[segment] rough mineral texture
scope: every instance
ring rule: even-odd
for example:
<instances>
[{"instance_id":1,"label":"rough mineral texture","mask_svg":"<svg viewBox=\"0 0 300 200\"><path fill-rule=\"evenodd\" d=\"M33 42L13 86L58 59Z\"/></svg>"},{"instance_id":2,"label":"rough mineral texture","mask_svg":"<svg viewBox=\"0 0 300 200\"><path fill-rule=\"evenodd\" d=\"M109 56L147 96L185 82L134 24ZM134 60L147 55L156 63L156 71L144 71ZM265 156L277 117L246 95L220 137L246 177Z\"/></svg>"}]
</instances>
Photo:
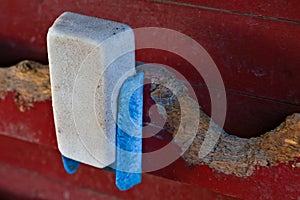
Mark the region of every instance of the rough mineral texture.
<instances>
[{"instance_id":1,"label":"rough mineral texture","mask_svg":"<svg viewBox=\"0 0 300 200\"><path fill-rule=\"evenodd\" d=\"M234 174L238 176L249 176L254 172L256 167L263 166L274 166L280 163L295 162L291 166L296 168L300 167L300 163L295 160L300 157L300 113L296 113L286 118L285 122L281 123L278 127L258 137L246 139L227 134L222 129L216 129L219 135L219 139L212 151L205 157L201 159L198 155L199 149L205 138L209 124L210 118L202 111L194 100L187 95L187 89L182 81L178 80L172 72L162 69L158 72L159 76L152 76L151 96L154 101L164 107L166 112L161 112L168 120L163 128L176 135L182 115L184 115L185 120L194 120L195 116L183 114L180 107L179 100L185 104L184 109L186 113L194 113L193 110L199 108L199 124L196 133L191 132L188 127L184 130L185 136L177 138L174 142L181 146L186 140L186 136L192 135L194 138L193 142L188 149L183 155L184 160L191 165L206 164L217 171L229 174ZM48 67L32 61L24 61L9 68L0 68L0 97L4 98L7 92L15 92L15 100L21 112L33 106L33 102L47 100L51 98L49 75ZM162 85L168 83L168 88Z\"/></svg>"},{"instance_id":2,"label":"rough mineral texture","mask_svg":"<svg viewBox=\"0 0 300 200\"><path fill-rule=\"evenodd\" d=\"M209 125L210 119L200 108L199 119L199 124L196 135L192 144L183 155L184 160L191 165L207 164L212 168L226 174L234 174L238 176L250 176L258 166L274 166L280 163L286 163L290 161L295 161L292 167L299 167L300 163L297 163L295 159L300 156L300 112L287 117L285 121L276 128L258 137L248 139L230 135L218 128L214 129L219 139L210 153L202 159L199 155L199 150L207 134L215 134L207 132ZM184 83L176 78L172 73L165 70L161 70L162 77L161 84L152 84L151 91L151 96L154 101L165 108L167 115L167 122L164 128L175 135L179 127L181 110L193 110L197 104L192 98L188 97ZM191 105L188 107L181 108L176 97L174 99L174 93L163 85L165 82L176 87L181 87L181 89L176 89L179 93L175 96L184 97L184 101ZM185 142L185 138L174 141L180 146ZM194 120L194 116L190 114L190 120ZM186 136L194 133L186 132Z\"/></svg>"},{"instance_id":3,"label":"rough mineral texture","mask_svg":"<svg viewBox=\"0 0 300 200\"><path fill-rule=\"evenodd\" d=\"M33 102L49 100L51 97L50 80L49 73L49 69L47 65L43 65L39 63L32 61L25 60L21 62L14 66L7 68L0 68L0 98L4 98L8 92L14 92L15 97L15 101L17 104L21 112L23 112L27 109L29 109L34 106Z\"/></svg>"}]
</instances>

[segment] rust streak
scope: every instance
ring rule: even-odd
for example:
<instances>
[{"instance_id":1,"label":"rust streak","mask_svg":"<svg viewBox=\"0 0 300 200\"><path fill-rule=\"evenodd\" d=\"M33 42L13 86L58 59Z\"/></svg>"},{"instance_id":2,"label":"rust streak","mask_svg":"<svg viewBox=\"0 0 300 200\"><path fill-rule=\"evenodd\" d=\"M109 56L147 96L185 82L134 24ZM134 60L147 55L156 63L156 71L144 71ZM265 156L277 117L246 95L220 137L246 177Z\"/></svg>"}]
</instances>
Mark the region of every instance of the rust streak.
<instances>
[{"instance_id":1,"label":"rust streak","mask_svg":"<svg viewBox=\"0 0 300 200\"><path fill-rule=\"evenodd\" d=\"M158 104L164 107L167 115L164 129L173 134L174 138L177 134L180 125L184 127L184 134L173 141L179 146L183 148L187 137L194 137L193 142L186 151L182 148L183 153L183 158L189 165L198 165L205 164L218 171L227 174L234 174L240 177L244 177L252 175L257 167L262 166L264 167L275 166L279 163L288 163L291 161L295 161L300 154L300 113L296 113L286 118L286 120L274 129L258 137L246 139L231 135L227 133L219 127L211 132L208 131L209 125L211 119L198 107L200 111L199 122L195 138L195 133L190 131L189 128L185 122L193 121L196 117L190 114L197 106L194 100L184 94L186 87L182 81L176 79L175 75L163 69L160 73L163 78L163 82L167 82L175 88L177 92L175 96L183 98L181 99L187 103L183 109L176 98L173 98L173 92L167 88L160 84L155 84L155 80L151 86L151 98ZM219 135L218 141L214 144L214 148L204 157L200 156L199 151L207 136ZM295 164L290 167L297 168L300 164ZM184 121L181 121L181 115L183 115Z\"/></svg>"}]
</instances>

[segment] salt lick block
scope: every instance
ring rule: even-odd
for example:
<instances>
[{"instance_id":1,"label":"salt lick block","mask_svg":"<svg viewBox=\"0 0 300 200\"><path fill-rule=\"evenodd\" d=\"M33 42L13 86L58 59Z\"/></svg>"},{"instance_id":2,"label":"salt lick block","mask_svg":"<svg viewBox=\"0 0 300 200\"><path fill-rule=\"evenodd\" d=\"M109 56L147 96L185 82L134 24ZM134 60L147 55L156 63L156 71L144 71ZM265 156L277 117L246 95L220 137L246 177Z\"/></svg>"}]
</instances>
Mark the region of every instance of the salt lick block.
<instances>
[{"instance_id":1,"label":"salt lick block","mask_svg":"<svg viewBox=\"0 0 300 200\"><path fill-rule=\"evenodd\" d=\"M48 32L47 38L53 109L58 145L59 150L65 157L100 168L106 167L115 161L116 147L116 127L117 105L118 94L121 86L126 78L135 74L134 37L133 30L127 25L102 19L90 17L68 12L61 15L54 23Z\"/></svg>"}]
</instances>

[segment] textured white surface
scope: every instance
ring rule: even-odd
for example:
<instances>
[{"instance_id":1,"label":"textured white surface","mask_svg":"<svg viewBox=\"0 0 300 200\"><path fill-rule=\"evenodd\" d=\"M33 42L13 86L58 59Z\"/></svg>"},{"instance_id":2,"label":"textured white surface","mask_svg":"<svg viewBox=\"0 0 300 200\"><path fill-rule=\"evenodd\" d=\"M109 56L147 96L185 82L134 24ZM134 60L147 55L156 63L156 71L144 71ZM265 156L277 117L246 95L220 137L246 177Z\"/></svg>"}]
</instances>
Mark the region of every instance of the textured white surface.
<instances>
[{"instance_id":1,"label":"textured white surface","mask_svg":"<svg viewBox=\"0 0 300 200\"><path fill-rule=\"evenodd\" d=\"M111 164L115 161L115 147L117 104L118 92L125 79L135 73L134 40L134 35L132 29L127 25L102 19L66 12L59 17L48 31L47 40L51 82L53 107L58 145L60 152L66 157L97 167L101 168Z\"/></svg>"}]
</instances>

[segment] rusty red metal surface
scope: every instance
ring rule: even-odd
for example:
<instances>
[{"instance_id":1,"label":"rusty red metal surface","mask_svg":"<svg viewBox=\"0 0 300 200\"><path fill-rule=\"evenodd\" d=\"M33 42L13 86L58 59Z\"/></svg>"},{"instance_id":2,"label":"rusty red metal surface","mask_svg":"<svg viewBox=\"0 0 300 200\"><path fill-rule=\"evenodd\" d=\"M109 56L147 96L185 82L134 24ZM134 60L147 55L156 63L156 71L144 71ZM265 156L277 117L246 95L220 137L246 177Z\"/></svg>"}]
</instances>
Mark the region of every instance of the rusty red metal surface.
<instances>
[{"instance_id":1,"label":"rusty red metal surface","mask_svg":"<svg viewBox=\"0 0 300 200\"><path fill-rule=\"evenodd\" d=\"M7 190L16 195L22 195L30 197L41 198L44 196L50 199L56 199L56 195L64 195L63 191L75 196L86 195L87 198L90 193L84 194L84 191L94 191L96 196L108 195L108 197L135 198L151 197L164 198L171 194L178 199L192 199L196 197L202 197L206 199L225 198L233 197L247 199L281 199L285 198L296 199L300 194L300 168L293 168L291 163L285 165L281 164L276 167L264 167L257 169L253 176L245 178L222 174L212 170L208 166L204 165L193 167L189 167L181 158L169 166L158 171L152 172L153 175L148 174L143 174L143 184L127 192L118 192L114 185L114 175L110 172L85 165L82 165L79 170L75 175L69 175L64 171L60 155L57 149L54 129L51 111L51 101L36 103L34 108L23 113L18 112L18 108L13 99L13 94L10 93L5 100L0 101L0 144L2 151L0 151L0 190ZM166 144L166 141L152 139L151 141L145 142L143 151L146 152ZM59 194L52 194L49 192L58 190ZM59 186L66 190L54 189ZM167 179L155 177L154 175L163 177ZM36 192L32 192L32 188L36 188ZM31 189L27 191L28 183ZM27 177L32 180L29 184ZM45 185L40 185L40 181ZM46 186L50 188L45 189Z\"/></svg>"},{"instance_id":2,"label":"rusty red metal surface","mask_svg":"<svg viewBox=\"0 0 300 200\"><path fill-rule=\"evenodd\" d=\"M238 2L234 0L226 1L212 1L180 0L168 1L142 0L138 1L124 0L99 1L93 0L70 1L58 0L45 1L41 0L2 0L0 6L0 66L8 66L24 59L32 59L47 63L46 42L47 29L63 11L72 11L126 23L133 27L155 26L169 28L187 34L205 47L216 63L222 75L227 92L228 108L225 130L232 134L244 137L256 136L277 126L287 115L300 111L300 67L300 37L300 3L296 0L287 1L277 0ZM182 183L174 182L145 174L142 185L127 193L121 193L115 190L112 182L113 174L84 165L76 176L67 176L63 171L56 145L52 113L51 102L38 102L32 110L20 113L13 100L13 93L6 98L0 102L0 146L2 150L0 156L0 189L31 198L57 198L49 191L58 191L56 195L69 195L63 193L62 188L81 197L89 197L91 190L96 199L115 197L124 198L157 196L163 198L172 195L178 197L191 197L216 198L216 192L234 197L251 199L268 198L281 199L286 198L297 199L300 195L299 169L293 169L290 164L258 169L252 177L240 178L214 172L206 166L190 168L180 159L166 168L153 173ZM186 60L168 52L150 49L137 51L137 60L145 62L154 62L168 65L179 71L190 81L205 112L210 113L210 101L207 89L201 77ZM144 152L168 141L155 140L144 143ZM36 190L23 183L27 180L36 186ZM42 155L46 156L42 164L37 158ZM150 100L145 103L151 104Z\"/></svg>"},{"instance_id":3,"label":"rusty red metal surface","mask_svg":"<svg viewBox=\"0 0 300 200\"><path fill-rule=\"evenodd\" d=\"M168 4L194 8L198 8L226 13L228 13L259 18L263 18L271 20L279 21L280 20L292 23L299 24L300 16L298 10L299 6L299 2L296 0L288 0L290 1L278 0L276 1L272 0L258 1L260 0L247 1L225 0L214 1L206 0L199 1L197 0L168 0L164 2ZM158 3L161 0L157 0Z\"/></svg>"},{"instance_id":4,"label":"rusty red metal surface","mask_svg":"<svg viewBox=\"0 0 300 200\"><path fill-rule=\"evenodd\" d=\"M234 199L204 188L173 181L148 174L143 175L143 182L129 191L123 192L118 190L114 185L114 173L84 165L83 164L75 175L69 175L65 172L61 163L61 155L55 148L47 147L42 145L30 143L4 136L0 136L0 144L2 149L6 149L6 151L1 151L0 156L1 160L0 165L0 195L2 194L1 191L5 191L7 196L14 195L12 199L67 199L135 199L146 198L153 199L158 198L165 199L169 197L174 197L174 199L192 199L196 197L202 199Z\"/></svg>"},{"instance_id":5,"label":"rusty red metal surface","mask_svg":"<svg viewBox=\"0 0 300 200\"><path fill-rule=\"evenodd\" d=\"M298 11L300 7L299 1L271 1L263 2L257 1L249 3L237 3L231 4L226 1L210 2L212 1L183 1L188 4L206 6L205 8L178 4L172 4L173 0L163 3L152 1L137 1L133 2L129 0L122 1L118 0L110 1L89 1L67 2L60 0L51 1L33 0L29 2L18 0L5 1L1 2L0 31L0 64L5 66L26 58L47 62L46 45L46 37L47 29L60 14L65 11L72 11L122 22L134 27L140 27L155 26L169 28L186 34L194 39L204 46L216 63L221 73L227 90L228 102L228 107L225 130L233 134L245 137L258 135L273 128L289 114L300 111L300 92L298 88L300 71L299 64L300 38L298 37L300 30L299 21L300 15ZM154 62L166 64L178 70L190 81L197 92L200 104L206 112L210 114L210 102L202 78L184 59L166 52L155 50L139 50L137 54L137 60L145 62ZM207 8L216 8L253 14L267 17L261 18L244 14L225 12Z\"/></svg>"}]
</instances>

